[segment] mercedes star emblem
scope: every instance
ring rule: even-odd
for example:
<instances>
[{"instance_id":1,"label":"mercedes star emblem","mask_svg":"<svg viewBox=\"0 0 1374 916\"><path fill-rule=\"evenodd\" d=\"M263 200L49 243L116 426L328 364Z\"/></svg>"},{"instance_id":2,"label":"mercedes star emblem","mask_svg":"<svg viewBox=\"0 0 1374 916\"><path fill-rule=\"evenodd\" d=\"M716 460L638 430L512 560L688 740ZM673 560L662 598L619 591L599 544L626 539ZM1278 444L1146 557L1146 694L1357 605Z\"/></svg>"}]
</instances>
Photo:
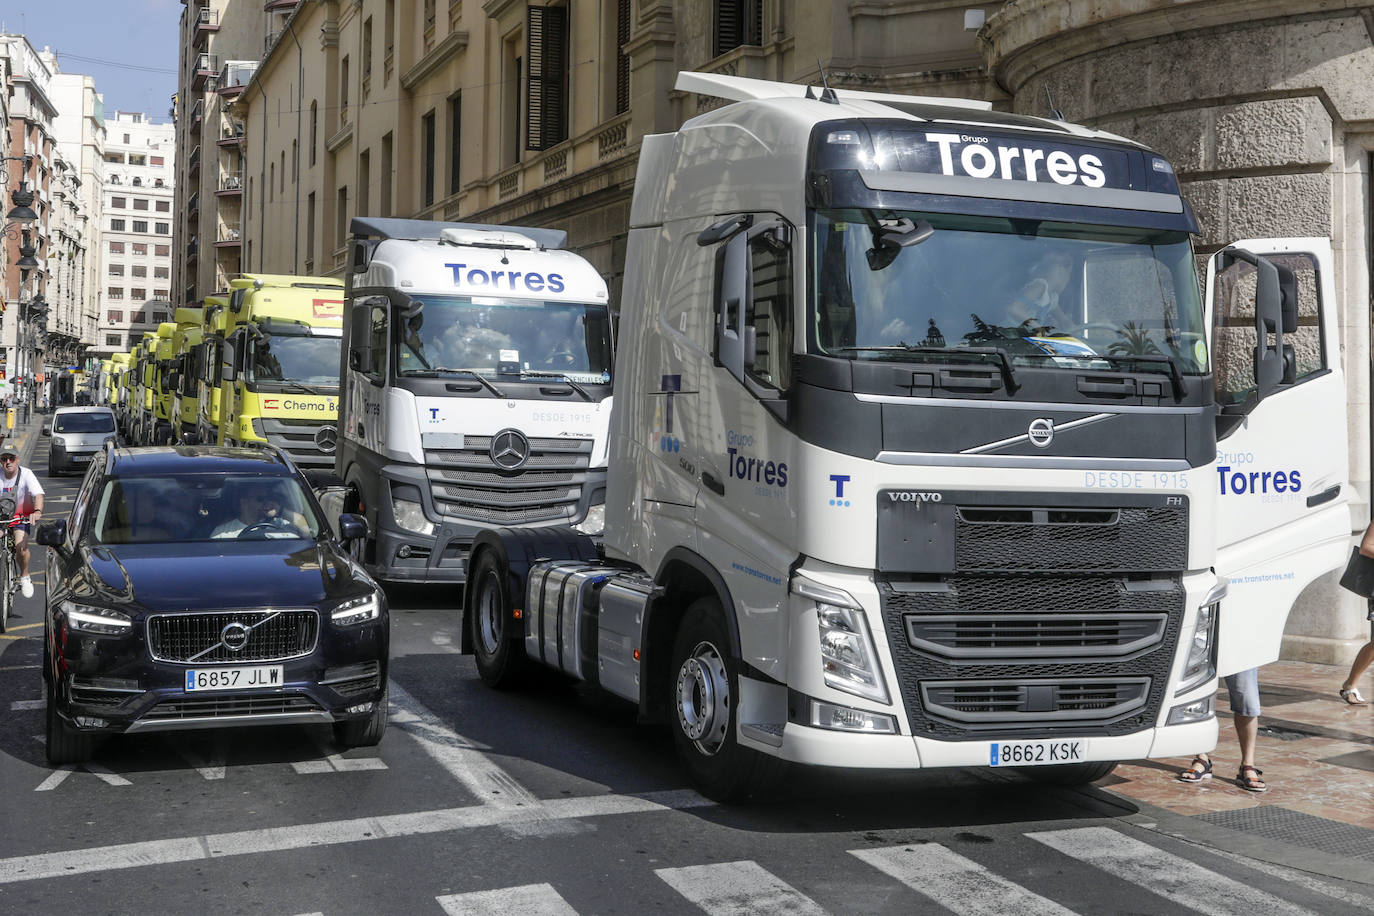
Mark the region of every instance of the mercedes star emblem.
<instances>
[{"instance_id":1,"label":"mercedes star emblem","mask_svg":"<svg viewBox=\"0 0 1374 916\"><path fill-rule=\"evenodd\" d=\"M221 641L225 648L233 652L238 652L246 646L252 629L241 622L231 622L224 627L221 632Z\"/></svg>"},{"instance_id":2,"label":"mercedes star emblem","mask_svg":"<svg viewBox=\"0 0 1374 916\"><path fill-rule=\"evenodd\" d=\"M493 463L503 470L516 470L524 466L529 457L530 447L528 439L519 430L507 429L498 433L493 437L490 448L490 456Z\"/></svg>"},{"instance_id":3,"label":"mercedes star emblem","mask_svg":"<svg viewBox=\"0 0 1374 916\"><path fill-rule=\"evenodd\" d=\"M314 437L314 441L316 445L322 453L329 454L334 452L337 446L337 440L338 436L336 427L331 425L327 425L320 428L316 433Z\"/></svg>"}]
</instances>

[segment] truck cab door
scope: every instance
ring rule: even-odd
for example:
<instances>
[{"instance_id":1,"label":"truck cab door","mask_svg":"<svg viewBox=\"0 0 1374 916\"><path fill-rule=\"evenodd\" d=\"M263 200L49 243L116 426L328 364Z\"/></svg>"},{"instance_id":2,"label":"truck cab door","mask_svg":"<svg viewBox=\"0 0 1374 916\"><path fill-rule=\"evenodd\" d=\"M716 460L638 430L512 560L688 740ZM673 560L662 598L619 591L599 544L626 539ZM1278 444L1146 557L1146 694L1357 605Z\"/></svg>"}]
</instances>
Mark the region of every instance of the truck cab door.
<instances>
[{"instance_id":1,"label":"truck cab door","mask_svg":"<svg viewBox=\"0 0 1374 916\"><path fill-rule=\"evenodd\" d=\"M1341 367L1330 241L1324 238L1244 240L1213 256L1207 270L1207 298L1217 404L1218 459L1210 482L1217 506L1217 573L1230 581L1219 615L1218 674L1227 675L1277 660L1287 615L1301 591L1320 575L1344 564L1350 537L1346 389ZM1274 272L1264 261L1277 267L1280 302L1277 318L1266 323L1266 353L1258 353L1257 309L1263 317L1264 271ZM1237 248L1259 256L1257 264L1227 253Z\"/></svg>"}]
</instances>

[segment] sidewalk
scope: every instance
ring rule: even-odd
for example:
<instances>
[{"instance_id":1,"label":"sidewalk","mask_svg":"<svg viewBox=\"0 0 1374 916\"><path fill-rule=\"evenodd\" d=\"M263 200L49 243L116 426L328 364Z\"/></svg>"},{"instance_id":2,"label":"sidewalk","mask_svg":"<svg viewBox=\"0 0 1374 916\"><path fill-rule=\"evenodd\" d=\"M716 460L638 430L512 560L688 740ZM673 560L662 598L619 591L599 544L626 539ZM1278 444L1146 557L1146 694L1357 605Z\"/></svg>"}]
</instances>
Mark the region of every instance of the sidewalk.
<instances>
[{"instance_id":1,"label":"sidewalk","mask_svg":"<svg viewBox=\"0 0 1374 916\"><path fill-rule=\"evenodd\" d=\"M1262 794L1249 793L1235 784L1239 753L1225 688L1218 692L1220 735L1217 749L1211 755L1216 776L1199 784L1182 784L1174 777L1191 759L1125 762L1097 786L1132 801L1256 838L1278 841L1365 863L1365 873L1374 861L1374 706L1348 706L1337 694L1348 668L1297 662L1277 662L1260 669L1262 712L1256 761L1270 790ZM1374 694L1373 669L1357 684L1366 698Z\"/></svg>"}]
</instances>

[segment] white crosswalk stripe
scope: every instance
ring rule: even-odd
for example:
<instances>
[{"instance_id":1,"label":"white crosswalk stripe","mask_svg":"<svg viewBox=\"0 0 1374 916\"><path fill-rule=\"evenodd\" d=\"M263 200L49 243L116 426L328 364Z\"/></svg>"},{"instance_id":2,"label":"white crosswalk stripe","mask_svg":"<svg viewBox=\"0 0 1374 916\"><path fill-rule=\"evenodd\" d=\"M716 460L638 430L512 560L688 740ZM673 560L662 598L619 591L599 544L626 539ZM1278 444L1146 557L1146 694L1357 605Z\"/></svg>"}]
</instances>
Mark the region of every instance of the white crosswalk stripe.
<instances>
[{"instance_id":1,"label":"white crosswalk stripe","mask_svg":"<svg viewBox=\"0 0 1374 916\"><path fill-rule=\"evenodd\" d=\"M1003 913L1016 913L1020 916L1066 916L1073 912L998 875L943 846L933 843L927 843L872 849L850 850L852 854L950 911L965 916L992 916Z\"/></svg>"},{"instance_id":2,"label":"white crosswalk stripe","mask_svg":"<svg viewBox=\"0 0 1374 916\"><path fill-rule=\"evenodd\" d=\"M485 916L489 914L521 914L525 916L576 916L576 912L550 884L543 883L493 890L442 896L435 898L449 916Z\"/></svg>"},{"instance_id":3,"label":"white crosswalk stripe","mask_svg":"<svg viewBox=\"0 0 1374 916\"><path fill-rule=\"evenodd\" d=\"M754 916L770 914L781 916L819 916L826 912L809 898L753 861L740 861L728 863L659 869L655 873L676 891L712 916Z\"/></svg>"},{"instance_id":4,"label":"white crosswalk stripe","mask_svg":"<svg viewBox=\"0 0 1374 916\"><path fill-rule=\"evenodd\" d=\"M1175 902L1211 916L1253 916L1257 914L1305 914L1309 911L1180 857L1106 827L1085 827L1025 834L1030 838Z\"/></svg>"}]
</instances>

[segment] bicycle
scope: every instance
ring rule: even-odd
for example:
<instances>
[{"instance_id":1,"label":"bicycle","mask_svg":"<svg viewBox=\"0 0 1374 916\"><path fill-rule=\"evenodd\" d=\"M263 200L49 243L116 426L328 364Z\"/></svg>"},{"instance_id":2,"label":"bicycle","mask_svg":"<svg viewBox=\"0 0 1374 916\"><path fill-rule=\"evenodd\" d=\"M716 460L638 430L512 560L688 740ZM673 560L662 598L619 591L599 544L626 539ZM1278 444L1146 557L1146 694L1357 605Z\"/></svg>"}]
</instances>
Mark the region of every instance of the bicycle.
<instances>
[{"instance_id":1,"label":"bicycle","mask_svg":"<svg viewBox=\"0 0 1374 916\"><path fill-rule=\"evenodd\" d=\"M0 635L6 631L9 617L13 609L14 595L20 589L17 559L15 554L14 531L11 522L26 520L27 516L15 516L15 499L8 497L0 498L0 525L4 525L0 540Z\"/></svg>"}]
</instances>

